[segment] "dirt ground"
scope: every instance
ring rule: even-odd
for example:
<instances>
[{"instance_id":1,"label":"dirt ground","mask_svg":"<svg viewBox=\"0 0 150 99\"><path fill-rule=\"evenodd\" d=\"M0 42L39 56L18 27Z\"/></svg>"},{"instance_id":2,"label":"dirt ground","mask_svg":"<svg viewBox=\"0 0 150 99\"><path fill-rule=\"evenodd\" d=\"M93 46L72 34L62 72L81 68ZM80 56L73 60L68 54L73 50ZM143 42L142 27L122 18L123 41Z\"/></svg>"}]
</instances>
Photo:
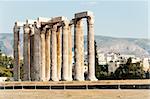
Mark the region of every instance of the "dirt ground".
<instances>
[{"instance_id":1,"label":"dirt ground","mask_svg":"<svg viewBox=\"0 0 150 99\"><path fill-rule=\"evenodd\" d=\"M150 90L0 90L0 99L150 99Z\"/></svg>"}]
</instances>

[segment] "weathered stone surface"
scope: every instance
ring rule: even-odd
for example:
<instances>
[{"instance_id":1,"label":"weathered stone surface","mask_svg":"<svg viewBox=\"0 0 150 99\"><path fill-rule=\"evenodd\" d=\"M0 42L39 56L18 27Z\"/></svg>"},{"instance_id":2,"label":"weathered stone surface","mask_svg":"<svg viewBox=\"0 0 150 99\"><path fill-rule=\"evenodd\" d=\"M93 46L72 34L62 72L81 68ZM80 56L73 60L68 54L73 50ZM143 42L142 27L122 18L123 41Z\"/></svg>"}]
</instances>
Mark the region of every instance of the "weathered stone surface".
<instances>
[{"instance_id":1,"label":"weathered stone surface","mask_svg":"<svg viewBox=\"0 0 150 99\"><path fill-rule=\"evenodd\" d=\"M46 31L45 42L45 47L46 51L45 52L46 58L46 62L45 73L45 77L46 81L49 81L50 79L50 67L51 63L50 58L51 54L50 56L50 48L51 44L50 46L51 35L51 31L49 29Z\"/></svg>"},{"instance_id":2,"label":"weathered stone surface","mask_svg":"<svg viewBox=\"0 0 150 99\"><path fill-rule=\"evenodd\" d=\"M88 71L89 69L88 79L92 81L96 81L95 73L94 46L94 30L93 26L94 22L94 18L93 13L89 11L85 11L85 12L76 13L74 19L73 19L69 22L66 17L63 16L50 18L44 18L40 17L36 20L26 20L26 22L16 22L14 28L14 61L15 59L14 66L15 64L14 71L14 76L15 80L19 80L20 78L20 61L19 31L21 26L24 30L24 40L23 44L24 46L23 51L24 61L23 72L24 70L23 76L23 80L42 81L47 81L51 79L51 80L56 81L60 80L71 81L72 79L72 37L71 28L74 23L74 34L75 64L75 80L82 81L84 80L84 41L83 34L84 36L83 29L82 18L87 18L87 22L88 44ZM61 33L60 29L62 29L62 35L61 37ZM25 24L24 28L23 26Z\"/></svg>"},{"instance_id":3,"label":"weathered stone surface","mask_svg":"<svg viewBox=\"0 0 150 99\"><path fill-rule=\"evenodd\" d=\"M17 80L15 81L20 80L20 36L19 31L20 33L20 28L17 24L16 22L15 25L13 29L14 35L14 54L13 52L14 56L14 63L13 74L14 80Z\"/></svg>"},{"instance_id":4,"label":"weathered stone surface","mask_svg":"<svg viewBox=\"0 0 150 99\"><path fill-rule=\"evenodd\" d=\"M31 32L30 33L30 80L32 81L34 77L34 29L33 25L29 25L30 27Z\"/></svg>"},{"instance_id":5,"label":"weathered stone surface","mask_svg":"<svg viewBox=\"0 0 150 99\"><path fill-rule=\"evenodd\" d=\"M75 18L85 18L89 16L93 16L93 13L89 11L85 11L85 12L76 13L75 16Z\"/></svg>"},{"instance_id":6,"label":"weathered stone surface","mask_svg":"<svg viewBox=\"0 0 150 99\"><path fill-rule=\"evenodd\" d=\"M39 17L38 17L36 22L33 23L36 23L38 28L41 28L43 23L46 23L51 20L51 18Z\"/></svg>"},{"instance_id":7,"label":"weathered stone surface","mask_svg":"<svg viewBox=\"0 0 150 99\"><path fill-rule=\"evenodd\" d=\"M61 27L57 27L57 71L58 79L61 80L61 61L62 63L61 58L62 60L61 55L61 31L60 33Z\"/></svg>"},{"instance_id":8,"label":"weathered stone surface","mask_svg":"<svg viewBox=\"0 0 150 99\"><path fill-rule=\"evenodd\" d=\"M68 29L69 23L67 20L63 22L62 31L62 80L68 81L69 80L68 75Z\"/></svg>"},{"instance_id":9,"label":"weathered stone surface","mask_svg":"<svg viewBox=\"0 0 150 99\"><path fill-rule=\"evenodd\" d=\"M53 25L52 32L51 36L52 34L52 45L51 43L52 48L51 61L51 73L52 71L51 75L52 73L51 79L54 81L58 81L57 70L57 37L56 36L57 24L55 25Z\"/></svg>"},{"instance_id":10,"label":"weathered stone surface","mask_svg":"<svg viewBox=\"0 0 150 99\"><path fill-rule=\"evenodd\" d=\"M49 22L47 21L51 20L51 18L39 17L37 19L38 22Z\"/></svg>"},{"instance_id":11,"label":"weathered stone surface","mask_svg":"<svg viewBox=\"0 0 150 99\"><path fill-rule=\"evenodd\" d=\"M24 32L23 37L23 59L24 63L23 68L23 81L30 81L30 31L31 33L30 28L28 24L25 24L23 28Z\"/></svg>"},{"instance_id":12,"label":"weathered stone surface","mask_svg":"<svg viewBox=\"0 0 150 99\"><path fill-rule=\"evenodd\" d=\"M94 52L95 54L94 45L94 21L93 17L88 17L87 20L87 28L88 38L87 36L88 40L88 79L92 81L97 81L96 77L95 76L95 56Z\"/></svg>"},{"instance_id":13,"label":"weathered stone surface","mask_svg":"<svg viewBox=\"0 0 150 99\"><path fill-rule=\"evenodd\" d=\"M47 80L45 78L45 62L46 64L45 59L46 61L45 54L45 50L46 52L45 45L45 40L46 28L43 28L41 32L41 36L40 34L41 38L41 80L43 81Z\"/></svg>"},{"instance_id":14,"label":"weathered stone surface","mask_svg":"<svg viewBox=\"0 0 150 99\"><path fill-rule=\"evenodd\" d=\"M58 17L56 17L50 18L52 19L47 22L41 22L42 25L53 25L57 23L59 26L60 22L61 22L67 19L66 17L62 16Z\"/></svg>"},{"instance_id":15,"label":"weathered stone surface","mask_svg":"<svg viewBox=\"0 0 150 99\"><path fill-rule=\"evenodd\" d=\"M81 53L80 51L81 63L81 77L83 81L84 79L84 37L83 26L83 22L81 22L80 29L80 41L81 39L80 43L80 47L81 51L80 49Z\"/></svg>"},{"instance_id":16,"label":"weathered stone surface","mask_svg":"<svg viewBox=\"0 0 150 99\"><path fill-rule=\"evenodd\" d=\"M75 53L75 80L82 81L84 80L84 77L81 76L85 75L81 73L83 73L83 69L82 71L83 68L82 64L83 62L82 63L83 60L82 58L83 52L82 50L84 49L81 47L85 47L83 45L84 41L83 43L83 37L82 24L82 20L81 19L79 20L75 20L74 28L75 30L74 39L75 39L74 43Z\"/></svg>"},{"instance_id":17,"label":"weathered stone surface","mask_svg":"<svg viewBox=\"0 0 150 99\"><path fill-rule=\"evenodd\" d=\"M38 26L34 25L34 33L35 31L34 36L34 71L33 69L34 73L33 71L34 77L31 79L34 81L40 81L41 79L41 42L40 33L40 29L36 27Z\"/></svg>"},{"instance_id":18,"label":"weathered stone surface","mask_svg":"<svg viewBox=\"0 0 150 99\"><path fill-rule=\"evenodd\" d=\"M72 61L72 30L71 32L72 28L72 26L71 24L68 28L68 71L69 81L72 81L72 64L73 66Z\"/></svg>"},{"instance_id":19,"label":"weathered stone surface","mask_svg":"<svg viewBox=\"0 0 150 99\"><path fill-rule=\"evenodd\" d=\"M35 80L34 79L34 75L35 77L34 72L35 72L34 67L34 35L31 31L30 40L30 73L31 81Z\"/></svg>"},{"instance_id":20,"label":"weathered stone surface","mask_svg":"<svg viewBox=\"0 0 150 99\"><path fill-rule=\"evenodd\" d=\"M52 18L52 20L48 22L55 23L56 23L66 20L66 17L62 16L58 17L56 17Z\"/></svg>"}]
</instances>

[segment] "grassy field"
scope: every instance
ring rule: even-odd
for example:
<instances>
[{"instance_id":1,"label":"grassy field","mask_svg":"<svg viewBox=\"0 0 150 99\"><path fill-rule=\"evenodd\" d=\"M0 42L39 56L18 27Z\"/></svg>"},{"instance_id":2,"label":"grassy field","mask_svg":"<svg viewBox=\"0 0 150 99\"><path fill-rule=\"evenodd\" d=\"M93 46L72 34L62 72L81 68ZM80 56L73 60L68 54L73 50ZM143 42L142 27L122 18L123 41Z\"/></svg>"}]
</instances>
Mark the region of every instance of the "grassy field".
<instances>
[{"instance_id":1,"label":"grassy field","mask_svg":"<svg viewBox=\"0 0 150 99\"><path fill-rule=\"evenodd\" d=\"M0 90L0 99L150 99L150 90Z\"/></svg>"}]
</instances>

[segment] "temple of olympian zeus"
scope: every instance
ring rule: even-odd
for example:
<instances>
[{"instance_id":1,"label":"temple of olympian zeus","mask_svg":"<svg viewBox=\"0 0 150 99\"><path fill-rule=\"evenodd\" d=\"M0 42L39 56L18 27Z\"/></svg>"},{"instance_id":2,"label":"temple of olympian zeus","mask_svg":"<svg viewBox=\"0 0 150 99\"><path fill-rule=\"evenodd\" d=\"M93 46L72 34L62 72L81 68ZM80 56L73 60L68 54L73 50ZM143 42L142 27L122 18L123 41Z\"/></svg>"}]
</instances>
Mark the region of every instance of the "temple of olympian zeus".
<instances>
[{"instance_id":1,"label":"temple of olympian zeus","mask_svg":"<svg viewBox=\"0 0 150 99\"><path fill-rule=\"evenodd\" d=\"M14 80L20 80L20 30L22 27L23 31L23 60L24 64L22 68L23 68L23 76L22 80L25 81L50 81L48 80L57 81L61 81L59 80L68 81L76 80L79 81L83 81L85 80L84 75L84 42L83 23L82 19L86 17L87 23L87 38L88 44L87 42L88 58L88 75L87 80L93 81L97 80L95 76L95 69L94 36L94 18L93 13L89 11L84 11L86 12L75 13L73 20L69 20L65 17L64 16L48 18L42 18L40 17L36 20L26 20L26 22L15 22L14 31ZM72 29L74 25L74 59L75 63L74 70L75 74L73 79L72 68L72 47L73 49L72 42L72 34L73 36Z\"/></svg>"}]
</instances>

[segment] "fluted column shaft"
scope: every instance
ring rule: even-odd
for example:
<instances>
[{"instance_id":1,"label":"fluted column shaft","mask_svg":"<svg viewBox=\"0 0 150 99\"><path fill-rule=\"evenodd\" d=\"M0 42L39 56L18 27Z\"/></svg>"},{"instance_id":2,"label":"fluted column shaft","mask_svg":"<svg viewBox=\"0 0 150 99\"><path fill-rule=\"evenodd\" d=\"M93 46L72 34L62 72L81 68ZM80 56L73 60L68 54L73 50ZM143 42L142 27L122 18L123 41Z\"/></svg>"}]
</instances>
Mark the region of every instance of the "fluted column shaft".
<instances>
[{"instance_id":1,"label":"fluted column shaft","mask_svg":"<svg viewBox=\"0 0 150 99\"><path fill-rule=\"evenodd\" d=\"M35 75L34 74L35 70L34 72L34 28L33 25L31 29L30 40L30 72L31 82L33 80Z\"/></svg>"},{"instance_id":2,"label":"fluted column shaft","mask_svg":"<svg viewBox=\"0 0 150 99\"><path fill-rule=\"evenodd\" d=\"M57 37L56 36L57 24L55 25L53 25L52 32L51 36L52 34L52 49L51 62L52 62L51 64L52 72L51 70L52 74L51 79L54 81L58 81L57 70Z\"/></svg>"},{"instance_id":3,"label":"fluted column shaft","mask_svg":"<svg viewBox=\"0 0 150 99\"><path fill-rule=\"evenodd\" d=\"M76 19L75 22L75 29L74 27L75 31L74 35L75 35L74 39L76 40L74 42L75 46L74 44L75 50L75 80L82 81L84 80L83 73L83 69L82 71L83 67L84 59L82 59L83 53L84 55L83 51L82 51L84 46L83 45L84 41L83 43L83 34L82 27L83 29L82 24L82 20L80 19Z\"/></svg>"},{"instance_id":4,"label":"fluted column shaft","mask_svg":"<svg viewBox=\"0 0 150 99\"><path fill-rule=\"evenodd\" d=\"M14 80L17 80L15 81L20 80L20 34L19 36L20 29L17 25L16 23L13 29L14 33L14 54L13 52L14 56L14 63L13 74Z\"/></svg>"},{"instance_id":5,"label":"fluted column shaft","mask_svg":"<svg viewBox=\"0 0 150 99\"><path fill-rule=\"evenodd\" d=\"M46 31L45 42L45 49L46 49L45 53L46 57L46 61L45 74L46 81L49 81L50 79L50 63L51 65L50 56L50 41L51 37L50 39L51 35L51 31L49 30Z\"/></svg>"},{"instance_id":6,"label":"fluted column shaft","mask_svg":"<svg viewBox=\"0 0 150 99\"><path fill-rule=\"evenodd\" d=\"M23 81L30 81L30 28L28 24L25 24L23 28L24 29L23 42L23 58L24 62L23 69Z\"/></svg>"},{"instance_id":7,"label":"fluted column shaft","mask_svg":"<svg viewBox=\"0 0 150 99\"><path fill-rule=\"evenodd\" d=\"M81 58L81 77L83 81L84 79L84 37L83 26L83 22L81 22L80 28L80 32L81 38L80 36L81 42L80 41L81 46L80 44L81 54L80 52Z\"/></svg>"},{"instance_id":8,"label":"fluted column shaft","mask_svg":"<svg viewBox=\"0 0 150 99\"><path fill-rule=\"evenodd\" d=\"M87 34L88 38L87 36L88 40L88 79L92 81L96 81L97 80L95 76L95 57L94 42L94 21L93 16L92 18L91 16L87 18L87 32L88 36Z\"/></svg>"},{"instance_id":9,"label":"fluted column shaft","mask_svg":"<svg viewBox=\"0 0 150 99\"><path fill-rule=\"evenodd\" d=\"M61 80L61 32L60 34L61 27L57 27L57 71L58 79Z\"/></svg>"},{"instance_id":10,"label":"fluted column shaft","mask_svg":"<svg viewBox=\"0 0 150 99\"><path fill-rule=\"evenodd\" d=\"M63 23L62 30L62 80L68 81L69 80L68 75L68 25L69 25L68 21L64 21Z\"/></svg>"},{"instance_id":11,"label":"fluted column shaft","mask_svg":"<svg viewBox=\"0 0 150 99\"><path fill-rule=\"evenodd\" d=\"M34 36L34 73L33 71L34 77L31 79L34 81L40 81L41 79L41 39L40 34L40 30L35 24L34 29L34 33L35 31Z\"/></svg>"},{"instance_id":12,"label":"fluted column shaft","mask_svg":"<svg viewBox=\"0 0 150 99\"><path fill-rule=\"evenodd\" d=\"M46 49L45 48L45 37L46 29L44 27L41 32L41 80L43 81L47 80L45 78L45 58L46 60L45 55L45 50L48 50Z\"/></svg>"},{"instance_id":13,"label":"fluted column shaft","mask_svg":"<svg viewBox=\"0 0 150 99\"><path fill-rule=\"evenodd\" d=\"M70 25L68 31L68 52L69 50L68 57L68 71L69 69L68 73L69 77L69 81L72 81L72 30L71 32L72 28L72 25Z\"/></svg>"}]
</instances>

